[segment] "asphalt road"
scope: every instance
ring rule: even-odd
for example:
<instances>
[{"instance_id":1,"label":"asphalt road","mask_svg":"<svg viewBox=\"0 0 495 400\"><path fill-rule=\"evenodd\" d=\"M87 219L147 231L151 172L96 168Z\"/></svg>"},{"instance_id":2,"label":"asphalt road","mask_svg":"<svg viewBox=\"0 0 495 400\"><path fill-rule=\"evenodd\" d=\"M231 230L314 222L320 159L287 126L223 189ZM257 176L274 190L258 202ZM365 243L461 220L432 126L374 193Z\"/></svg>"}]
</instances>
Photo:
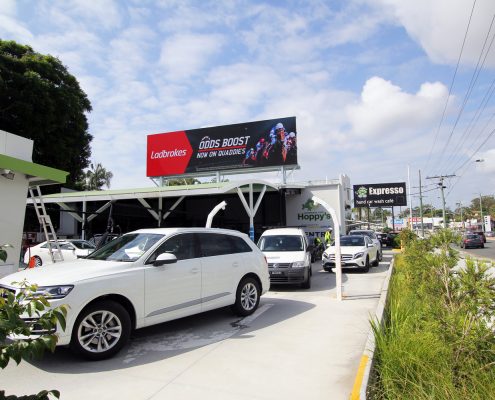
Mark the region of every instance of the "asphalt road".
<instances>
[{"instance_id":1,"label":"asphalt road","mask_svg":"<svg viewBox=\"0 0 495 400\"><path fill-rule=\"evenodd\" d=\"M58 389L63 400L83 400L95 398L99 400L130 399L136 400L187 399L218 400L276 400L283 399L334 400L349 399L369 332L369 320L376 310L393 252L386 251L382 262L367 273L343 271L344 301L336 300L335 274L324 272L319 262L313 264L312 289L273 287L261 300L259 309L252 316L242 319L233 316L228 309L221 309L136 331L129 345L113 359L96 362L88 362L77 359L66 349L58 347L54 354L46 354L42 360L17 364L12 361L5 370L0 370L0 388L11 394L22 395L33 394L44 389Z\"/></svg>"},{"instance_id":2,"label":"asphalt road","mask_svg":"<svg viewBox=\"0 0 495 400\"><path fill-rule=\"evenodd\" d=\"M495 261L495 238L487 238L487 241L484 248L477 248L459 249L462 251L473 257L480 258L485 258L490 260Z\"/></svg>"}]
</instances>

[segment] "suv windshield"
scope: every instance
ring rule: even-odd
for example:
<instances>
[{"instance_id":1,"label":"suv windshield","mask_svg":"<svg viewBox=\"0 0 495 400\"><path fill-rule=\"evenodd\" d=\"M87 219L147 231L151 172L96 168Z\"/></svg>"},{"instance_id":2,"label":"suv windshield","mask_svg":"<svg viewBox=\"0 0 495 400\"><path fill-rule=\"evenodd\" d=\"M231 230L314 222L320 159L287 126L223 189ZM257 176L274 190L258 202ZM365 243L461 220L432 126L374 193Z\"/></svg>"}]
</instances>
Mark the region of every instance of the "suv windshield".
<instances>
[{"instance_id":1,"label":"suv windshield","mask_svg":"<svg viewBox=\"0 0 495 400\"><path fill-rule=\"evenodd\" d=\"M262 251L272 252L285 251L303 251L304 247L302 237L293 235L281 235L279 236L265 236L260 239L258 246Z\"/></svg>"},{"instance_id":2,"label":"suv windshield","mask_svg":"<svg viewBox=\"0 0 495 400\"><path fill-rule=\"evenodd\" d=\"M365 230L359 231L355 230L357 231L351 231L350 230L349 235L362 235L367 236L371 238L376 238L376 236L374 232L372 231L367 231Z\"/></svg>"},{"instance_id":3,"label":"suv windshield","mask_svg":"<svg viewBox=\"0 0 495 400\"><path fill-rule=\"evenodd\" d=\"M127 261L131 262L136 260L140 257L155 244L165 236L161 234L139 233L125 235L113 240L94 252L85 258L87 259L117 261Z\"/></svg>"}]
</instances>

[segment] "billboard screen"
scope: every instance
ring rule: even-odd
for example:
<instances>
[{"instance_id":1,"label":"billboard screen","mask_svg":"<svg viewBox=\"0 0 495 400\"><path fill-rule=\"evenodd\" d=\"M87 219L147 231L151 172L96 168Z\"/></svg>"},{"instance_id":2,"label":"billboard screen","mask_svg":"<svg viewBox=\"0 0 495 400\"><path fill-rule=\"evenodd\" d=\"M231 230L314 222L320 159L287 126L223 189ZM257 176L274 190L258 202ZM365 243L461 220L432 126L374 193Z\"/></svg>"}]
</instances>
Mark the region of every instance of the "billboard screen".
<instances>
[{"instance_id":1,"label":"billboard screen","mask_svg":"<svg viewBox=\"0 0 495 400\"><path fill-rule=\"evenodd\" d=\"M403 206L407 206L406 191L406 185L404 181L399 183L367 184L357 185L353 185L354 199L354 207L382 207Z\"/></svg>"},{"instance_id":2,"label":"billboard screen","mask_svg":"<svg viewBox=\"0 0 495 400\"><path fill-rule=\"evenodd\" d=\"M297 134L295 117L289 117L276 119L205 128L174 132L147 135L147 176L152 177L211 172L222 170L234 170L278 167L286 165L297 166Z\"/></svg>"}]
</instances>

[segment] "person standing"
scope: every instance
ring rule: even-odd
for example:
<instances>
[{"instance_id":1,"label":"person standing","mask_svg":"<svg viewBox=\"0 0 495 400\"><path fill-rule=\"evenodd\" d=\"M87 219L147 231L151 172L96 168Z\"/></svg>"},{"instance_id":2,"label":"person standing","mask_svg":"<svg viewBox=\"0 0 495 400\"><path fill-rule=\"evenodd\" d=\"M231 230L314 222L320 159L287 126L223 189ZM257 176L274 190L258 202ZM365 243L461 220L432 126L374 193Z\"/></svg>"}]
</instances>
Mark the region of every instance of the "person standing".
<instances>
[{"instance_id":1,"label":"person standing","mask_svg":"<svg viewBox=\"0 0 495 400\"><path fill-rule=\"evenodd\" d=\"M324 235L324 239L326 246L330 246L332 239L332 231L330 227L329 229L327 229Z\"/></svg>"}]
</instances>

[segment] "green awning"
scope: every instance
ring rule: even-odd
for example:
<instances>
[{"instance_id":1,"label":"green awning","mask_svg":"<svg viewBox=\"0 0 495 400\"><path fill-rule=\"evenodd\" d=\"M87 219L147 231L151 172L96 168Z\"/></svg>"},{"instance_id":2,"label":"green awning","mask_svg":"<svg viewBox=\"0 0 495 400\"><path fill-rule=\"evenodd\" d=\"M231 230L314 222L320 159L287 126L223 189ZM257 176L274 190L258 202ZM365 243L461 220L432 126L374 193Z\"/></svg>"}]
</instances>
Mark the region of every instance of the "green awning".
<instances>
[{"instance_id":1,"label":"green awning","mask_svg":"<svg viewBox=\"0 0 495 400\"><path fill-rule=\"evenodd\" d=\"M66 182L66 179L69 172L22 160L2 154L0 154L0 169L9 170L15 173L22 173L27 176L30 186L38 186L52 184L62 184Z\"/></svg>"}]
</instances>

